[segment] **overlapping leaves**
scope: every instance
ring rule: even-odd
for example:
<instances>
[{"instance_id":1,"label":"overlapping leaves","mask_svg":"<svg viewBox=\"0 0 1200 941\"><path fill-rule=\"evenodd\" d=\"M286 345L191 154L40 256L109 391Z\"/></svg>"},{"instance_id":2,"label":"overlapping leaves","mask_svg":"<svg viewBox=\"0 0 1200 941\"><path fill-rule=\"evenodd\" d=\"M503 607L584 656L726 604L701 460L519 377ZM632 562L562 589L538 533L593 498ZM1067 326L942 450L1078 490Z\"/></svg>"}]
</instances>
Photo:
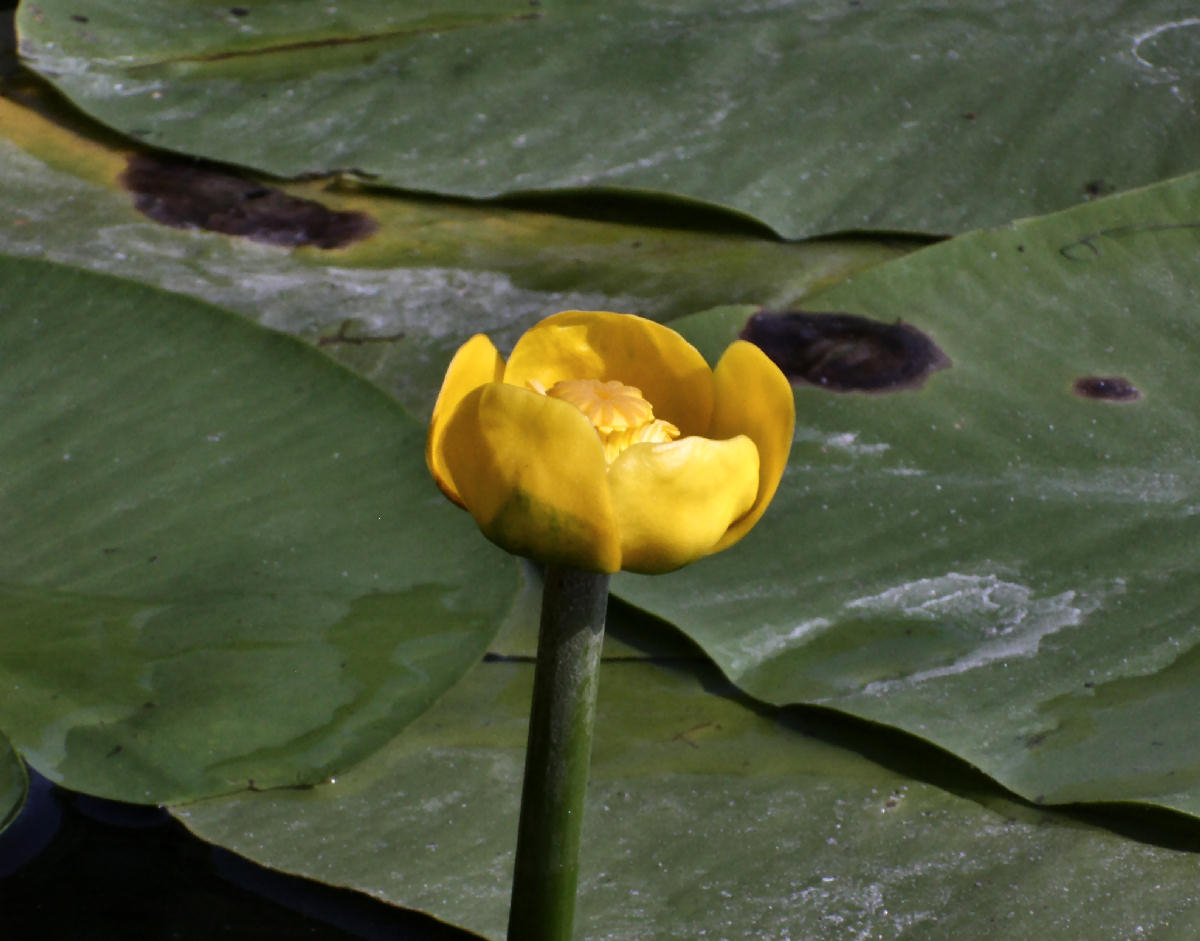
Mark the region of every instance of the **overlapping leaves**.
<instances>
[{"instance_id":1,"label":"overlapping leaves","mask_svg":"<svg viewBox=\"0 0 1200 941\"><path fill-rule=\"evenodd\" d=\"M1193 46L1199 25L1170 0L1130 4L1106 0L1085 7L977 0L934 10L917 1L879 5L823 0L801 4L490 1L461 7L361 0L232 6L204 1L41 0L20 5L19 24L23 59L99 120L154 146L234 162L284 176L345 168L402 188L474 196L555 188L612 187L668 193L727 206L763 220L787 237L867 228L949 232L996 224L1191 170L1199 144Z\"/></svg>"},{"instance_id":2,"label":"overlapping leaves","mask_svg":"<svg viewBox=\"0 0 1200 941\"><path fill-rule=\"evenodd\" d=\"M1097 941L1193 930L1200 920L1194 851L1200 838L1188 821L1161 820L1139 831L1141 843L1060 812L1035 808L1004 795L979 775L919 741L811 711L755 711L685 646L663 636L663 628L617 604L610 615L582 858L579 933L588 938L635 941L710 935L727 938L965 938L993 934L1001 924L1005 936L1086 936ZM395 903L424 910L493 938L503 938L532 666L512 661L482 663L389 747L331 784L314 791L235 795L173 809L199 835L275 867L358 888ZM523 636L502 635L496 642L508 650L527 647L531 624ZM658 665L630 658L649 656L674 661ZM1170 847L1153 844L1170 831Z\"/></svg>"},{"instance_id":3,"label":"overlapping leaves","mask_svg":"<svg viewBox=\"0 0 1200 941\"><path fill-rule=\"evenodd\" d=\"M681 626L747 691L770 702L815 702L906 729L946 747L1031 799L1059 802L1141 800L1200 814L1200 722L1190 704L1200 691L1200 577L1194 547L1200 537L1195 321L1200 288L1200 174L1063 213L961 237L857 277L811 300L811 307L911 322L930 334L954 363L920 390L873 396L797 388L797 440L776 504L741 552L719 556L665 579L621 578L616 591ZM736 308L694 318L682 326L714 350L738 329L750 311ZM1086 377L1126 381L1142 395L1134 401L1088 398L1074 389Z\"/></svg>"},{"instance_id":4,"label":"overlapping leaves","mask_svg":"<svg viewBox=\"0 0 1200 941\"><path fill-rule=\"evenodd\" d=\"M291 250L150 222L117 187L128 143L54 126L6 101L0 191L3 249L106 270L204 297L332 351L419 411L427 407L450 349L479 328L507 337L558 307L615 307L666 318L717 303L815 307L912 322L932 335L954 362L920 390L873 397L798 389L800 428L782 493L758 531L736 550L664 579L618 581L620 594L685 629L739 686L769 703L814 702L912 732L963 756L1032 800L1144 801L1197 813L1195 476L1191 325L1199 292L1195 177L960 239L876 269L809 303L807 294L898 252L846 241L792 246L752 236L564 219L540 210L397 199L363 189L351 174L286 186L288 193L374 216L378 234L345 250ZM491 934L502 928L529 668L524 662L473 663L484 648L527 656L529 637L491 639L512 598L511 580L465 518L437 501L419 463L421 427L373 390L292 342L180 297L62 267L4 261L5 513L3 652L3 726L33 765L79 788L145 801L239 789L239 794L175 809L199 833L278 867L361 888ZM745 74L746 41L805 44L813 71L752 60L790 103L813 102L794 124L754 82L700 81L666 105L692 128L676 128L646 99L643 142L623 138L605 109L587 108L604 168L582 170L572 148L516 147L488 101L466 116L475 166L438 158L439 135L413 125L422 153L396 145L395 127L369 129L403 163L391 183L463 192L600 182L669 190L751 211L787 232L869 225L950 229L1007 219L1189 168L1187 21L1165 7L1090 7L1084 30L1022 5L924 20L906 6L870 21L818 4L790 35L774 10L699 12L608 8L620 37L701 57L713 76ZM994 929L1117 938L1195 926L1195 838L1188 819L1169 822L1182 853L1094 829L1012 800L959 766L930 773L937 753L896 732L750 708L684 649L660 649L689 673L629 663L644 643L606 665L583 914L593 936L799 935L974 936ZM218 139L222 156L276 171L343 166L367 153L318 123L368 112L337 93L317 101L320 82L365 75L364 93L403 98L371 69L410 54L417 72L463 66L454 95L528 93L556 63L496 77L463 49L524 51L530 34L611 43L602 30L573 32L598 11L486 7L474 17L346 5L332 28L326 4L255 9L175 4L166 57L146 61L164 6L49 2L22 8L25 53L112 125L196 154ZM724 346L756 306L704 313L679 324L707 351ZM1125 377L1144 393L1135 403L1082 400L1070 388L1082 375ZM1031 116L1024 96L998 94L1018 60L1027 79L1062 93ZM585 55L575 82L647 77ZM177 123L190 101L255 133L216 135L207 119ZM739 87L719 131L699 127L717 90ZM526 96L533 127L562 142L561 115ZM656 631L618 605L615 626L643 642ZM355 63L368 44L341 41L381 28L374 62ZM246 87L267 92L265 111L246 101ZM214 35L233 56L206 60ZM292 75L312 54L328 69ZM313 790L244 790L326 781ZM294 98L306 120L279 121ZM887 74L885 96L861 84ZM11 761L11 803L24 780Z\"/></svg>"}]
</instances>

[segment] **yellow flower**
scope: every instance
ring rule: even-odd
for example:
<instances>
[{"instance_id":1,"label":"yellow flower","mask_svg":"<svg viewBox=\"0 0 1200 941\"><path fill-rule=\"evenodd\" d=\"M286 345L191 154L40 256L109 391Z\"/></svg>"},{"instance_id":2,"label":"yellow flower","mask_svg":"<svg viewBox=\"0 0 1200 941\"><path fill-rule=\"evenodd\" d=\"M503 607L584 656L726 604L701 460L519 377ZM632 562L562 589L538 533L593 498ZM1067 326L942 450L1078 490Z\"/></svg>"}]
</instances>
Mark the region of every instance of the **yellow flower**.
<instances>
[{"instance_id":1,"label":"yellow flower","mask_svg":"<svg viewBox=\"0 0 1200 941\"><path fill-rule=\"evenodd\" d=\"M790 383L755 345L738 340L711 370L698 351L673 330L635 315L567 310L541 321L520 338L506 363L486 335L475 335L458 350L448 369L431 421L425 457L434 479L449 498L472 513L484 535L507 551L547 562L596 571L666 572L733 545L758 521L774 494L787 461L793 432L794 408Z\"/></svg>"}]
</instances>

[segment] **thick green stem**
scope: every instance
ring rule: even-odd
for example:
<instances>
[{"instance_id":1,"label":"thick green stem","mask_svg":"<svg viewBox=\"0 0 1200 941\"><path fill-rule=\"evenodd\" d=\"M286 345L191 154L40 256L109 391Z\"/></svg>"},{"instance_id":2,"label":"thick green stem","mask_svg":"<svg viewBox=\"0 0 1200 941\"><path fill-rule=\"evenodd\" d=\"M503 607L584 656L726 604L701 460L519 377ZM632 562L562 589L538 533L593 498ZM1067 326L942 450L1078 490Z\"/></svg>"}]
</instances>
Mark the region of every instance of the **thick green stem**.
<instances>
[{"instance_id":1,"label":"thick green stem","mask_svg":"<svg viewBox=\"0 0 1200 941\"><path fill-rule=\"evenodd\" d=\"M578 873L578 857L585 794L589 771L593 725L609 583L609 575L548 566L545 574L542 610L508 934L509 941L567 941L571 938Z\"/></svg>"}]
</instances>

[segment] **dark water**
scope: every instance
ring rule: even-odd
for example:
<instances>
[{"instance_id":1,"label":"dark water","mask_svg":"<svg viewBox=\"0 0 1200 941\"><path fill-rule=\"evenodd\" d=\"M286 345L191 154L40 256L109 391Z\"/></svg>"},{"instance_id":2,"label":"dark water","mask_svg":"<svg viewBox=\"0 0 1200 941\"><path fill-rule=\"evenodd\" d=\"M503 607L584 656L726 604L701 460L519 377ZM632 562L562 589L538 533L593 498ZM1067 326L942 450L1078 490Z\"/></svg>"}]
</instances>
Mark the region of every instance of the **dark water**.
<instances>
[{"instance_id":1,"label":"dark water","mask_svg":"<svg viewBox=\"0 0 1200 941\"><path fill-rule=\"evenodd\" d=\"M446 925L426 915L392 907L362 894L271 871L194 837L164 810L98 799L57 788L31 770L31 795L17 820L0 835L0 937L5 941L134 941L232 939L311 939L315 941L349 941L353 939L413 939L417 941L471 941L479 936Z\"/></svg>"}]
</instances>

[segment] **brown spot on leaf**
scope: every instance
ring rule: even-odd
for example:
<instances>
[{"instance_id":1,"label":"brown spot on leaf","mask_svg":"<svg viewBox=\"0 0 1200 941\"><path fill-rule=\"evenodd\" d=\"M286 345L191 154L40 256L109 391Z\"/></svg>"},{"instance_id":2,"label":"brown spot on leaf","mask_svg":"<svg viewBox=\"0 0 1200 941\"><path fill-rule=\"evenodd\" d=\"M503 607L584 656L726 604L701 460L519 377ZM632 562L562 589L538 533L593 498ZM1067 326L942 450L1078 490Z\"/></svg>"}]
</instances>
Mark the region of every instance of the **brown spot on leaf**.
<instances>
[{"instance_id":1,"label":"brown spot on leaf","mask_svg":"<svg viewBox=\"0 0 1200 941\"><path fill-rule=\"evenodd\" d=\"M931 373L951 366L950 360L931 338L915 327L898 320L891 324L856 315L841 313L811 313L798 311L775 313L764 311L751 316L741 333L741 337L759 346L793 383L804 382L834 391L890 392L921 387Z\"/></svg>"},{"instance_id":2,"label":"brown spot on leaf","mask_svg":"<svg viewBox=\"0 0 1200 941\"><path fill-rule=\"evenodd\" d=\"M134 195L134 207L155 221L178 228L199 228L276 245L291 246L309 245L325 249L343 248L376 232L378 224L366 213L331 210L318 202L289 195L280 190L241 177L212 164L146 155L133 155L119 181Z\"/></svg>"},{"instance_id":3,"label":"brown spot on leaf","mask_svg":"<svg viewBox=\"0 0 1200 941\"><path fill-rule=\"evenodd\" d=\"M1142 392L1126 379L1122 377L1108 377L1089 376L1076 379L1071 390L1077 395L1086 398L1118 402L1129 402L1138 400L1142 398Z\"/></svg>"}]
</instances>

